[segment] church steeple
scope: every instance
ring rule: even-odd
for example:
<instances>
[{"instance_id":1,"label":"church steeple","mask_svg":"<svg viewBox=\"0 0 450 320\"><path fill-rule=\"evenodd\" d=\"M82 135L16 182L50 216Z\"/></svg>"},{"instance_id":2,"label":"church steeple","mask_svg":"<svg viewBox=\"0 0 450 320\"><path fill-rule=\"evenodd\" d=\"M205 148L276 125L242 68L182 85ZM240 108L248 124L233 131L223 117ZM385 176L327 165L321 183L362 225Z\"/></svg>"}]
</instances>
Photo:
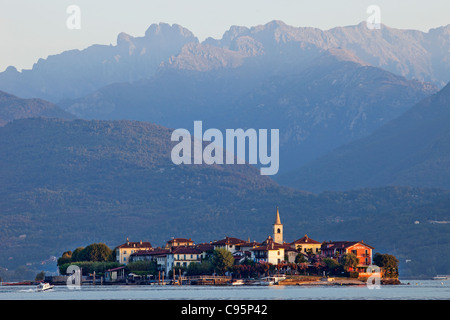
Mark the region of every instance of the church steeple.
<instances>
[{"instance_id":1,"label":"church steeple","mask_svg":"<svg viewBox=\"0 0 450 320\"><path fill-rule=\"evenodd\" d=\"M273 225L273 238L274 242L281 244L283 244L283 225L281 222L279 211L279 208L277 207L276 217L275 222Z\"/></svg>"},{"instance_id":2,"label":"church steeple","mask_svg":"<svg viewBox=\"0 0 450 320\"><path fill-rule=\"evenodd\" d=\"M279 212L279 208L277 207L276 217L274 225L275 224L281 224L281 222Z\"/></svg>"}]
</instances>

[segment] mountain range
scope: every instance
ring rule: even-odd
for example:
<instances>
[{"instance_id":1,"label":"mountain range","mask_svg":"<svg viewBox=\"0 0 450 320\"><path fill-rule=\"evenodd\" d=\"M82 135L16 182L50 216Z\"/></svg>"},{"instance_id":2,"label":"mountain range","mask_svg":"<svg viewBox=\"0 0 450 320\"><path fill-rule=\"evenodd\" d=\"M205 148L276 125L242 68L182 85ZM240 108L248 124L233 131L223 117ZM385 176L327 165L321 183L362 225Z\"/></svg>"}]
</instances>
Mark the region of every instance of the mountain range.
<instances>
[{"instance_id":1,"label":"mountain range","mask_svg":"<svg viewBox=\"0 0 450 320\"><path fill-rule=\"evenodd\" d=\"M302 189L318 192L326 190L346 190L364 187L374 187L392 185L402 186L440 187L450 190L450 83L439 92L424 99L398 117L384 125L370 135L340 147L320 158L312 161L296 170L279 178L279 182Z\"/></svg>"},{"instance_id":2,"label":"mountain range","mask_svg":"<svg viewBox=\"0 0 450 320\"><path fill-rule=\"evenodd\" d=\"M320 54L301 69L266 73L267 66L244 65L238 68L226 68L206 71L188 70L162 70L152 78L134 83L124 83L112 84L81 98L60 103L61 107L81 118L113 120L123 119L147 121L173 128L191 128L194 121L201 120L209 127L225 130L231 128L280 129L280 172L285 172L309 161L343 144L367 135L383 124L399 115L426 96L437 91L435 86L404 78L379 68L367 65L350 52L342 49L330 49Z\"/></svg>"},{"instance_id":3,"label":"mountain range","mask_svg":"<svg viewBox=\"0 0 450 320\"><path fill-rule=\"evenodd\" d=\"M415 30L401 30L382 25L381 29L369 30L365 22L352 26L338 27L326 30L308 27L292 27L280 21L273 21L266 24L248 28L233 25L220 39L209 38L201 42L188 30L176 24L170 25L164 23L152 24L142 37L134 37L125 33L118 34L116 45L94 45L82 50L71 50L39 60L34 65L32 69L19 71L12 65L0 74L0 88L5 91L26 98L42 98L56 103L66 99L72 99L86 95L106 85L118 82L131 82L150 77L162 68L171 68L202 71L227 67L233 68L249 63L261 66L266 66L265 71L270 73L303 66L320 53L329 49L340 48L352 51L357 57L375 67L379 67L407 78L432 83L442 88L449 80L450 68L450 59L448 53L450 46L450 25L423 32Z\"/></svg>"}]
</instances>

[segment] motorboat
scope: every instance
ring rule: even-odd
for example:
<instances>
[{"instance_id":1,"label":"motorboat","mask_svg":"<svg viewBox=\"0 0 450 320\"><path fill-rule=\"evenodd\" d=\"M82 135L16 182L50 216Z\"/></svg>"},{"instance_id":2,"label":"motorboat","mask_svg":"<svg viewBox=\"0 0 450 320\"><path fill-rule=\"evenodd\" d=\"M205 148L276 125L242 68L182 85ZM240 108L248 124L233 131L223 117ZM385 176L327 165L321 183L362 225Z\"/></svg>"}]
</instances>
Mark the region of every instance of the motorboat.
<instances>
[{"instance_id":1,"label":"motorboat","mask_svg":"<svg viewBox=\"0 0 450 320\"><path fill-rule=\"evenodd\" d=\"M40 283L37 287L37 291L46 291L51 289L55 286L48 283Z\"/></svg>"},{"instance_id":2,"label":"motorboat","mask_svg":"<svg viewBox=\"0 0 450 320\"><path fill-rule=\"evenodd\" d=\"M256 283L259 285L265 286L269 286L278 284L278 283L286 278L285 276L270 276L268 277L262 278L260 282Z\"/></svg>"},{"instance_id":3,"label":"motorboat","mask_svg":"<svg viewBox=\"0 0 450 320\"><path fill-rule=\"evenodd\" d=\"M235 279L237 280L233 280L231 284L232 285L234 286L239 285L244 285L244 280L240 279Z\"/></svg>"},{"instance_id":4,"label":"motorboat","mask_svg":"<svg viewBox=\"0 0 450 320\"><path fill-rule=\"evenodd\" d=\"M433 280L450 280L450 275L437 275L433 277Z\"/></svg>"}]
</instances>

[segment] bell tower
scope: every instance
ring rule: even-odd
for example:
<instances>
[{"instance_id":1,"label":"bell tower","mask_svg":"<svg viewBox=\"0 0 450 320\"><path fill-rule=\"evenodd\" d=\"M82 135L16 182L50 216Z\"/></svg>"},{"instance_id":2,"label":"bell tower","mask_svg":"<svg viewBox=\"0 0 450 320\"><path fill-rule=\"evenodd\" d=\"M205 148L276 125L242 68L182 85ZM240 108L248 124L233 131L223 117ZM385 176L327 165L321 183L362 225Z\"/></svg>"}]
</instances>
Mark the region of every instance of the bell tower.
<instances>
[{"instance_id":1,"label":"bell tower","mask_svg":"<svg viewBox=\"0 0 450 320\"><path fill-rule=\"evenodd\" d=\"M277 208L275 223L273 225L273 241L280 244L283 244L283 224L281 223L278 206Z\"/></svg>"}]
</instances>

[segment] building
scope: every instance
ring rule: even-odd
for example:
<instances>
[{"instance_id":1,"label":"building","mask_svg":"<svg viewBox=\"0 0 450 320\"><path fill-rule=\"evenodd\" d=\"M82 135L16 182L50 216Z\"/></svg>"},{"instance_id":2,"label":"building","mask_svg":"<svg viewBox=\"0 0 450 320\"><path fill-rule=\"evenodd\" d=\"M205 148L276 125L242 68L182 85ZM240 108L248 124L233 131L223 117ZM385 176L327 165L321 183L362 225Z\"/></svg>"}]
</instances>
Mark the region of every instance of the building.
<instances>
[{"instance_id":1,"label":"building","mask_svg":"<svg viewBox=\"0 0 450 320\"><path fill-rule=\"evenodd\" d=\"M151 246L150 242L130 242L127 237L127 241L123 244L115 248L116 257L116 261L122 264L128 264L130 260L130 256L134 253L138 251L147 250L152 250L152 246Z\"/></svg>"},{"instance_id":2,"label":"building","mask_svg":"<svg viewBox=\"0 0 450 320\"><path fill-rule=\"evenodd\" d=\"M321 251L324 256L334 258L341 264L341 259L344 254L354 254L359 260L359 262L356 270L349 270L352 271L359 271L364 272L368 266L372 264L372 252L374 248L366 244L362 241L331 241L325 242L321 245Z\"/></svg>"},{"instance_id":3,"label":"building","mask_svg":"<svg viewBox=\"0 0 450 320\"><path fill-rule=\"evenodd\" d=\"M229 237L225 237L224 239L217 241L211 242L214 247L214 249L225 249L231 252L231 253L235 253L237 251L241 251L241 246L244 246L248 243L244 240L242 240L237 238Z\"/></svg>"},{"instance_id":4,"label":"building","mask_svg":"<svg viewBox=\"0 0 450 320\"><path fill-rule=\"evenodd\" d=\"M275 222L273 225L273 240L275 243L282 244L284 243L283 236L283 224L281 223L279 211L278 206L277 209Z\"/></svg>"},{"instance_id":5,"label":"building","mask_svg":"<svg viewBox=\"0 0 450 320\"><path fill-rule=\"evenodd\" d=\"M291 247L295 249L295 250L299 250L306 255L311 254L320 254L321 252L321 247L322 243L317 241L310 238L309 238L307 234L306 233L303 237L291 243Z\"/></svg>"},{"instance_id":6,"label":"building","mask_svg":"<svg viewBox=\"0 0 450 320\"><path fill-rule=\"evenodd\" d=\"M116 268L105 270L105 280L109 282L113 282L126 280L125 279L125 266L121 266Z\"/></svg>"},{"instance_id":7,"label":"building","mask_svg":"<svg viewBox=\"0 0 450 320\"><path fill-rule=\"evenodd\" d=\"M157 264L157 269L160 270L165 270L166 265L167 255L170 251L169 249L161 248L155 248L151 250L141 250L137 251L130 255L130 259L129 257L130 262L139 261L155 261Z\"/></svg>"},{"instance_id":8,"label":"building","mask_svg":"<svg viewBox=\"0 0 450 320\"><path fill-rule=\"evenodd\" d=\"M188 267L192 263L200 263L202 260L202 256L203 252L199 249L192 246L188 247L180 246L178 247L174 247L171 251L166 254L166 274L168 275L171 270L175 267Z\"/></svg>"},{"instance_id":9,"label":"building","mask_svg":"<svg viewBox=\"0 0 450 320\"><path fill-rule=\"evenodd\" d=\"M264 262L274 264L278 264L285 260L285 246L278 243L276 243L270 235L261 245L254 248L250 249L251 254L251 258L256 262Z\"/></svg>"},{"instance_id":10,"label":"building","mask_svg":"<svg viewBox=\"0 0 450 320\"><path fill-rule=\"evenodd\" d=\"M171 249L172 247L183 246L193 246L194 244L194 242L189 238L190 239L180 238L174 238L168 241L167 242L165 247L168 249Z\"/></svg>"}]
</instances>

